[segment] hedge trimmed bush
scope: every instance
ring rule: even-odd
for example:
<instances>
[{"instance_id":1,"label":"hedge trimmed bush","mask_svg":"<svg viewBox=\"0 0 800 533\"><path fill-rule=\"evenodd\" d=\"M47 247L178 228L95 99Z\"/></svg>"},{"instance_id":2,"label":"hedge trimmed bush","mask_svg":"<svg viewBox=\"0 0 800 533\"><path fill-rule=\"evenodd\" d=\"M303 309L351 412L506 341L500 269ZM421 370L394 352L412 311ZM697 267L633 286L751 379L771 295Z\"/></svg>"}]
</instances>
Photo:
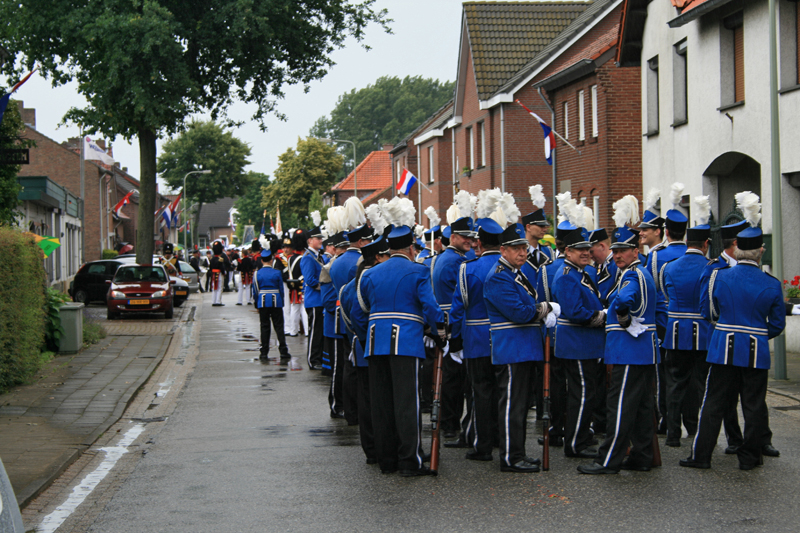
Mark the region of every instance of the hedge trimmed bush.
<instances>
[{"instance_id":1,"label":"hedge trimmed bush","mask_svg":"<svg viewBox=\"0 0 800 533\"><path fill-rule=\"evenodd\" d=\"M25 382L37 371L42 361L41 352L44 343L45 323L45 273L43 265L41 249L36 245L32 236L7 227L0 227L0 247L3 251L3 267L0 271L0 393L17 384Z\"/></svg>"},{"instance_id":2,"label":"hedge trimmed bush","mask_svg":"<svg viewBox=\"0 0 800 533\"><path fill-rule=\"evenodd\" d=\"M103 249L102 254L102 259L112 259L116 258L119 254L119 252L115 250L111 249Z\"/></svg>"}]
</instances>

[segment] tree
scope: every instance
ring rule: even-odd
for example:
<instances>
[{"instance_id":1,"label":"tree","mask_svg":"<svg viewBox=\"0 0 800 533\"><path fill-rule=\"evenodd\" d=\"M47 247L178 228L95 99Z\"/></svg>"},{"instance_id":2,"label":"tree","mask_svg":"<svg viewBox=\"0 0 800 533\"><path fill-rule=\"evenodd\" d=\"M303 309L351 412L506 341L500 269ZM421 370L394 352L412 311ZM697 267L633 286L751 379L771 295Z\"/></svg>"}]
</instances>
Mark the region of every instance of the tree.
<instances>
[{"instance_id":1,"label":"tree","mask_svg":"<svg viewBox=\"0 0 800 533\"><path fill-rule=\"evenodd\" d=\"M226 116L226 110L237 100L256 105L253 118L263 126L266 115L277 112L276 102L286 85L310 82L322 78L332 64L331 53L344 45L345 38L351 35L361 42L366 25L375 21L388 31L386 11L373 11L374 0L362 0L354 5L346 0L197 0L188 4L179 0L0 0L0 35L4 48L15 52L17 61L7 61L2 67L5 74L17 76L36 65L55 87L75 80L89 106L71 109L63 119L82 125L85 133L99 133L107 137L138 138L140 151L140 194L136 250L139 263L152 260L156 185L156 138L184 131L186 118L194 114L209 112L213 121Z\"/></svg>"},{"instance_id":2,"label":"tree","mask_svg":"<svg viewBox=\"0 0 800 533\"><path fill-rule=\"evenodd\" d=\"M397 77L381 77L374 84L359 90L354 89L340 96L330 116L319 118L309 133L314 137L349 140L355 143L359 164L371 151L380 150L383 144L395 144L404 138L453 97L455 84L421 77L407 77L402 80ZM352 166L352 145L343 143L339 151L346 159L348 167Z\"/></svg>"},{"instance_id":3,"label":"tree","mask_svg":"<svg viewBox=\"0 0 800 533\"><path fill-rule=\"evenodd\" d=\"M19 204L19 195L21 188L17 180L17 175L22 165L0 165L0 225L11 225L16 223L17 208ZM36 145L32 140L19 138L25 127L21 118L16 101L11 100L4 114L0 128L0 149L9 149L28 148Z\"/></svg>"},{"instance_id":4,"label":"tree","mask_svg":"<svg viewBox=\"0 0 800 533\"><path fill-rule=\"evenodd\" d=\"M185 194L187 206L195 204L193 228L197 228L202 206L226 197L238 197L250 184L250 175L244 172L244 167L249 164L247 158L251 153L250 147L213 122L201 122L193 121L184 133L164 143L162 155L158 158L157 171L172 189L182 189L187 171L210 170L211 174L193 174L187 177Z\"/></svg>"},{"instance_id":5,"label":"tree","mask_svg":"<svg viewBox=\"0 0 800 533\"><path fill-rule=\"evenodd\" d=\"M311 213L315 211L319 211L322 219L324 220L327 219L327 215L328 207L324 207L323 204L322 194L317 190L312 192L312 193L308 203L308 212Z\"/></svg>"},{"instance_id":6,"label":"tree","mask_svg":"<svg viewBox=\"0 0 800 533\"><path fill-rule=\"evenodd\" d=\"M257 236L260 232L262 223L264 222L264 208L262 205L262 193L261 188L270 184L269 175L250 171L248 179L249 185L236 200L235 206L238 211L237 220L237 234L241 231L243 235L243 225L254 225ZM269 223L267 220L266 225L266 231L269 232Z\"/></svg>"},{"instance_id":7,"label":"tree","mask_svg":"<svg viewBox=\"0 0 800 533\"><path fill-rule=\"evenodd\" d=\"M343 166L343 158L335 152L335 148L313 138L298 139L297 148L291 148L279 156L279 165L275 172L275 179L267 186L262 188L262 203L269 213L274 216L277 206L280 205L283 229L304 223L309 213L309 200L315 191L319 193L327 190L336 183L337 176Z\"/></svg>"}]
</instances>

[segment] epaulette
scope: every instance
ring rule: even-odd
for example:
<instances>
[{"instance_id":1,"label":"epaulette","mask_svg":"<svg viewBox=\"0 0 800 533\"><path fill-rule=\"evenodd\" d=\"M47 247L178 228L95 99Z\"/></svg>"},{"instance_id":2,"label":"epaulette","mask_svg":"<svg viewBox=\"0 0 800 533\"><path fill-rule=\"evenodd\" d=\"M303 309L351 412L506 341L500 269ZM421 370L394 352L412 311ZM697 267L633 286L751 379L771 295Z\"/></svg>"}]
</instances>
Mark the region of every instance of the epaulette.
<instances>
[{"instance_id":1,"label":"epaulette","mask_svg":"<svg viewBox=\"0 0 800 533\"><path fill-rule=\"evenodd\" d=\"M567 265L564 266L563 274L566 275L570 272L571 268L571 266Z\"/></svg>"},{"instance_id":2,"label":"epaulette","mask_svg":"<svg viewBox=\"0 0 800 533\"><path fill-rule=\"evenodd\" d=\"M497 267L496 268L495 273L499 273L506 269L505 268L502 264L498 263Z\"/></svg>"},{"instance_id":3,"label":"epaulette","mask_svg":"<svg viewBox=\"0 0 800 533\"><path fill-rule=\"evenodd\" d=\"M462 264L469 263L477 261L478 258L479 260L479 257L477 257L463 261Z\"/></svg>"},{"instance_id":4,"label":"epaulette","mask_svg":"<svg viewBox=\"0 0 800 533\"><path fill-rule=\"evenodd\" d=\"M717 262L717 259L713 259L708 262L706 266L710 266Z\"/></svg>"}]
</instances>

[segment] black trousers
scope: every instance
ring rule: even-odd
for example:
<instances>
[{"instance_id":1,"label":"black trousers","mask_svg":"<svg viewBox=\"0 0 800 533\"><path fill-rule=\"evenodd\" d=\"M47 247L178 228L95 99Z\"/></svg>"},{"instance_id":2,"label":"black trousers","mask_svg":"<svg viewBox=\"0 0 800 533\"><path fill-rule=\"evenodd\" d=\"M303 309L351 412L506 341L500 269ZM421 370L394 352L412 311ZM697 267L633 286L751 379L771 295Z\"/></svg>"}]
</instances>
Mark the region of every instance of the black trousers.
<instances>
[{"instance_id":1,"label":"black trousers","mask_svg":"<svg viewBox=\"0 0 800 533\"><path fill-rule=\"evenodd\" d=\"M493 448L498 442L498 416L499 392L494 366L491 361L491 356L472 359L466 359L465 362L471 383L472 393L472 413L471 428L472 438L468 441L476 452L483 454L491 454Z\"/></svg>"},{"instance_id":2,"label":"black trousers","mask_svg":"<svg viewBox=\"0 0 800 533\"><path fill-rule=\"evenodd\" d=\"M312 366L322 367L323 339L323 307L310 307L306 308L308 319L308 328L307 363L310 369Z\"/></svg>"},{"instance_id":3,"label":"black trousers","mask_svg":"<svg viewBox=\"0 0 800 533\"><path fill-rule=\"evenodd\" d=\"M722 420L726 413L736 408L737 399L740 397L745 422L743 440L737 451L740 464L747 465L760 464L762 457L762 449L768 426L768 410L765 402L768 379L768 370L740 367L728 365L710 364L698 426L698 430L692 446L692 459L702 462L710 462L712 453L716 444Z\"/></svg>"},{"instance_id":4,"label":"black trousers","mask_svg":"<svg viewBox=\"0 0 800 533\"><path fill-rule=\"evenodd\" d=\"M267 357L270 347L270 339L271 335L270 320L275 330L276 335L279 345L279 352L281 356L289 356L288 346L285 339L284 328L284 321L283 308L275 307L262 307L258 309L259 313L261 343L260 356Z\"/></svg>"},{"instance_id":5,"label":"black trousers","mask_svg":"<svg viewBox=\"0 0 800 533\"><path fill-rule=\"evenodd\" d=\"M414 357L389 355L374 355L369 357L369 387L376 456L382 470L393 470L397 468L410 470L419 469L423 464L423 455L421 443L421 412L419 400L419 359Z\"/></svg>"},{"instance_id":6,"label":"black trousers","mask_svg":"<svg viewBox=\"0 0 800 533\"><path fill-rule=\"evenodd\" d=\"M551 344L550 355L550 436L563 436L564 432L566 412L566 379L564 366L561 360L555 357L554 348ZM537 418L541 419L540 405L543 405L543 389L544 361L535 361L536 375L535 385L537 390Z\"/></svg>"},{"instance_id":7,"label":"black trousers","mask_svg":"<svg viewBox=\"0 0 800 533\"><path fill-rule=\"evenodd\" d=\"M326 348L323 355L323 370L325 370L325 356L329 358L329 368L331 379L328 398L330 408L332 413L339 414L344 413L343 388L344 364L348 355L344 353L344 338L323 337Z\"/></svg>"},{"instance_id":8,"label":"black trousers","mask_svg":"<svg viewBox=\"0 0 800 533\"><path fill-rule=\"evenodd\" d=\"M511 466L522 460L526 457L525 448L529 392L534 365L533 360L519 363L500 365L495 365L495 373L500 394L498 409L499 452L502 465Z\"/></svg>"},{"instance_id":9,"label":"black trousers","mask_svg":"<svg viewBox=\"0 0 800 533\"><path fill-rule=\"evenodd\" d=\"M594 434L605 433L607 428L607 415L608 411L607 402L607 395L608 389L607 385L608 377L608 368L604 361L600 360L598 363L595 376L595 390L596 398L595 407L593 415L592 429Z\"/></svg>"},{"instance_id":10,"label":"black trousers","mask_svg":"<svg viewBox=\"0 0 800 533\"><path fill-rule=\"evenodd\" d=\"M343 340L343 347L342 358L343 362L342 383L342 399L345 417L349 425L355 425L359 423L358 392L358 378L357 367L348 360L352 347L349 338L345 337ZM365 416L369 417L369 413Z\"/></svg>"},{"instance_id":11,"label":"black trousers","mask_svg":"<svg viewBox=\"0 0 800 533\"><path fill-rule=\"evenodd\" d=\"M618 470L625 456L626 450L630 444L630 461L637 465L651 466L653 457L653 437L655 429L653 423L654 403L653 386L656 374L655 365L613 365L608 393L608 412L606 437L599 449L597 462L608 468Z\"/></svg>"},{"instance_id":12,"label":"black trousers","mask_svg":"<svg viewBox=\"0 0 800 533\"><path fill-rule=\"evenodd\" d=\"M442 373L441 404L441 427L444 432L457 432L466 427L467 418L462 427L462 417L464 413L465 396L469 398L469 382L465 365L456 362L448 355L443 358Z\"/></svg>"},{"instance_id":13,"label":"black trousers","mask_svg":"<svg viewBox=\"0 0 800 533\"><path fill-rule=\"evenodd\" d=\"M601 365L597 359L580 360L570 359L563 359L559 362L565 367L567 383L567 400L564 449L567 455L575 454L589 447L593 437L591 426L592 417L597 402L596 389L596 384L598 369Z\"/></svg>"},{"instance_id":14,"label":"black trousers","mask_svg":"<svg viewBox=\"0 0 800 533\"><path fill-rule=\"evenodd\" d=\"M728 446L739 447L742 443L744 438L740 427L737 407L738 403L738 398L737 403L724 414L722 427L727 441ZM699 380L701 384L700 393L701 397L700 399L701 403L704 394L708 374L711 364L703 360L698 369L700 375ZM772 444L772 435L767 419L767 426L765 429L765 437L764 444Z\"/></svg>"},{"instance_id":15,"label":"black trousers","mask_svg":"<svg viewBox=\"0 0 800 533\"><path fill-rule=\"evenodd\" d=\"M431 408L432 404L433 376L434 368L436 363L435 350L434 348L425 348L425 352L426 356L422 363L420 392L421 396L421 403L423 407Z\"/></svg>"},{"instance_id":16,"label":"black trousers","mask_svg":"<svg viewBox=\"0 0 800 533\"><path fill-rule=\"evenodd\" d=\"M367 459L376 459L377 457L375 446L375 440L371 409L371 405L369 371L369 367L355 367L355 385L357 396L357 409L359 416L359 429L361 445Z\"/></svg>"},{"instance_id":17,"label":"black trousers","mask_svg":"<svg viewBox=\"0 0 800 533\"><path fill-rule=\"evenodd\" d=\"M664 362L667 394L667 438L680 438L682 434L681 425L685 426L690 436L696 434L700 404L703 392L702 369L707 355L707 351L667 350Z\"/></svg>"}]
</instances>

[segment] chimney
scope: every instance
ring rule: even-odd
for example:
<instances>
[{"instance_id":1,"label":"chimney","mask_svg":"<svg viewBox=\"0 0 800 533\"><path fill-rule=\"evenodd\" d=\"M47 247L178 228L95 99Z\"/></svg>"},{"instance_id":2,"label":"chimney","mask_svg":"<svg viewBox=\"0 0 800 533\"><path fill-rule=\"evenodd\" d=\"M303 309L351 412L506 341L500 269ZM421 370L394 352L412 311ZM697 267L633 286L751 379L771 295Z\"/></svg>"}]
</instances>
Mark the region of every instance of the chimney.
<instances>
[{"instance_id":1,"label":"chimney","mask_svg":"<svg viewBox=\"0 0 800 533\"><path fill-rule=\"evenodd\" d=\"M391 151L394 147L394 145L392 144L384 144L382 148L383 151Z\"/></svg>"},{"instance_id":2,"label":"chimney","mask_svg":"<svg viewBox=\"0 0 800 533\"><path fill-rule=\"evenodd\" d=\"M22 120L24 124L32 129L36 130L36 113L35 108L25 109L23 100L17 102L18 107Z\"/></svg>"}]
</instances>

